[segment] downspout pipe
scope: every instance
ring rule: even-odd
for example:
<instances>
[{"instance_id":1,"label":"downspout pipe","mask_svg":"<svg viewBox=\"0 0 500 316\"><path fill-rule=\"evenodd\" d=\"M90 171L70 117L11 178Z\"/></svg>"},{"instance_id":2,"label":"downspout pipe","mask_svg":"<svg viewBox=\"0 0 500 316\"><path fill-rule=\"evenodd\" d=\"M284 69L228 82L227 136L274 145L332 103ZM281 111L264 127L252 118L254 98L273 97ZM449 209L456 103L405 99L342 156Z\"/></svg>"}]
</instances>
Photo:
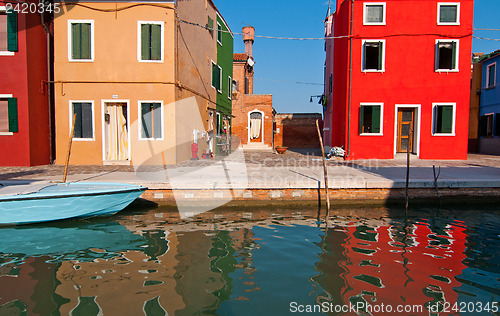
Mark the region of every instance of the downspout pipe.
<instances>
[{"instance_id":1,"label":"downspout pipe","mask_svg":"<svg viewBox=\"0 0 500 316\"><path fill-rule=\"evenodd\" d=\"M52 90L53 86L49 83L53 81L52 60L52 36L50 28L51 28L51 20L46 21L46 17L45 13L40 14L42 27L44 28L47 38L46 42L47 48L47 91L49 122L49 161L51 165L55 159L55 148L54 117L54 103L52 97L53 95Z\"/></svg>"},{"instance_id":2,"label":"downspout pipe","mask_svg":"<svg viewBox=\"0 0 500 316\"><path fill-rule=\"evenodd\" d=\"M353 23L353 10L354 0L350 0L350 21L349 44L349 76L348 99L348 123L347 146L347 152L344 159L348 158L350 155L351 127L351 117L352 95L352 57Z\"/></svg>"}]
</instances>

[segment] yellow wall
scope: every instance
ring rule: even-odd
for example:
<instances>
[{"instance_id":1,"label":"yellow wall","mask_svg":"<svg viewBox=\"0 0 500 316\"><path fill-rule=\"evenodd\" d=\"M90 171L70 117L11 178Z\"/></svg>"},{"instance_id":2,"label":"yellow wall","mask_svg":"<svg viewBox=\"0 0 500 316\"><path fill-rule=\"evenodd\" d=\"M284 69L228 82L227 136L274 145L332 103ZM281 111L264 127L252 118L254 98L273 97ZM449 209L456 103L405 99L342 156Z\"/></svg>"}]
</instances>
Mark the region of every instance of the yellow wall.
<instances>
[{"instance_id":1,"label":"yellow wall","mask_svg":"<svg viewBox=\"0 0 500 316\"><path fill-rule=\"evenodd\" d=\"M175 101L175 26L175 13L173 4L158 4L169 8L160 8L156 6L142 5L118 11L106 12L91 10L83 6L89 6L103 10L114 10L133 5L133 3L81 3L63 8L64 14L57 16L54 23L55 49L55 82L56 124L56 164L64 164L70 130L70 100L92 100L94 104L94 141L73 141L70 164L103 164L102 124L103 114L101 110L103 100L113 101L113 96L117 96L117 100L125 100L129 102L131 159L133 164L140 164L150 159L154 153L158 153L168 148L172 148L164 156L165 163L175 163L175 132L173 119L175 113L165 113L163 141L138 141L138 128L137 124L139 100L160 100L166 105ZM162 63L153 63L139 62L137 50L138 32L138 21L164 21L164 59ZM68 20L94 20L94 62L70 62L68 56Z\"/></svg>"}]
</instances>

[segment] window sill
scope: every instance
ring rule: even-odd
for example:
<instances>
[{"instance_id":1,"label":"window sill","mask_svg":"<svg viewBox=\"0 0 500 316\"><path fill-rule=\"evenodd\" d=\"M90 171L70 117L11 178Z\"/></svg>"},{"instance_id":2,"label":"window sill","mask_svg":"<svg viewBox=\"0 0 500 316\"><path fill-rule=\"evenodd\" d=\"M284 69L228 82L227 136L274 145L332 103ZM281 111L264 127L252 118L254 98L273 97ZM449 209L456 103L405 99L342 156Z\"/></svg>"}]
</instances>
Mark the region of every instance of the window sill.
<instances>
[{"instance_id":1,"label":"window sill","mask_svg":"<svg viewBox=\"0 0 500 316\"><path fill-rule=\"evenodd\" d=\"M440 73L456 73L460 71L457 69L436 69L435 72Z\"/></svg>"},{"instance_id":2,"label":"window sill","mask_svg":"<svg viewBox=\"0 0 500 316\"><path fill-rule=\"evenodd\" d=\"M456 136L455 133L433 133L432 136L446 136L450 137L451 135L451 137Z\"/></svg>"},{"instance_id":3,"label":"window sill","mask_svg":"<svg viewBox=\"0 0 500 316\"><path fill-rule=\"evenodd\" d=\"M161 138L138 138L139 141L162 141L165 139Z\"/></svg>"},{"instance_id":4,"label":"window sill","mask_svg":"<svg viewBox=\"0 0 500 316\"><path fill-rule=\"evenodd\" d=\"M491 85L493 86L489 86L484 89L486 90L491 90L495 89L496 85Z\"/></svg>"},{"instance_id":5,"label":"window sill","mask_svg":"<svg viewBox=\"0 0 500 316\"><path fill-rule=\"evenodd\" d=\"M370 70L362 70L363 73L384 73L385 71L385 69L379 70L374 70L368 69Z\"/></svg>"},{"instance_id":6,"label":"window sill","mask_svg":"<svg viewBox=\"0 0 500 316\"><path fill-rule=\"evenodd\" d=\"M74 138L71 140L79 142L89 142L93 141L91 142L95 141L95 138Z\"/></svg>"},{"instance_id":7,"label":"window sill","mask_svg":"<svg viewBox=\"0 0 500 316\"><path fill-rule=\"evenodd\" d=\"M138 62L145 63L163 63L163 60L138 60Z\"/></svg>"},{"instance_id":8,"label":"window sill","mask_svg":"<svg viewBox=\"0 0 500 316\"><path fill-rule=\"evenodd\" d=\"M95 61L92 59L69 59L69 62L77 62L90 63Z\"/></svg>"},{"instance_id":9,"label":"window sill","mask_svg":"<svg viewBox=\"0 0 500 316\"><path fill-rule=\"evenodd\" d=\"M0 136L12 136L15 134L12 132L0 132Z\"/></svg>"},{"instance_id":10,"label":"window sill","mask_svg":"<svg viewBox=\"0 0 500 316\"><path fill-rule=\"evenodd\" d=\"M0 56L14 56L15 54L15 52L7 51L0 51Z\"/></svg>"},{"instance_id":11,"label":"window sill","mask_svg":"<svg viewBox=\"0 0 500 316\"><path fill-rule=\"evenodd\" d=\"M366 26L385 26L386 24L385 20L384 22L364 22L363 25Z\"/></svg>"},{"instance_id":12,"label":"window sill","mask_svg":"<svg viewBox=\"0 0 500 316\"><path fill-rule=\"evenodd\" d=\"M358 134L361 136L383 136L383 133L360 133L362 134Z\"/></svg>"},{"instance_id":13,"label":"window sill","mask_svg":"<svg viewBox=\"0 0 500 316\"><path fill-rule=\"evenodd\" d=\"M461 24L458 22L438 22L437 25L440 26L458 26Z\"/></svg>"}]
</instances>

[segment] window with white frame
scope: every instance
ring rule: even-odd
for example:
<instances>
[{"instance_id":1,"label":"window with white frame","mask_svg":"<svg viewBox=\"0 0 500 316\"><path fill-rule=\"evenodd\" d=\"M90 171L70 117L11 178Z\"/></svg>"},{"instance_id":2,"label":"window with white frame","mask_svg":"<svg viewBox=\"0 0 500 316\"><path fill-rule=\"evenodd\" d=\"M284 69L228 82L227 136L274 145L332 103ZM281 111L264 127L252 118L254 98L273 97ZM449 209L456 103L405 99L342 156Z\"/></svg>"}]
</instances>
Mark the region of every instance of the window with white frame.
<instances>
[{"instance_id":1,"label":"window with white frame","mask_svg":"<svg viewBox=\"0 0 500 316\"><path fill-rule=\"evenodd\" d=\"M232 91L233 81L231 77L232 76L228 76L228 98L231 99L232 97Z\"/></svg>"},{"instance_id":2,"label":"window with white frame","mask_svg":"<svg viewBox=\"0 0 500 316\"><path fill-rule=\"evenodd\" d=\"M162 62L164 55L164 22L156 21L138 21L138 60L144 62Z\"/></svg>"},{"instance_id":3,"label":"window with white frame","mask_svg":"<svg viewBox=\"0 0 500 316\"><path fill-rule=\"evenodd\" d=\"M436 71L458 71L459 44L459 40L436 40L435 49L435 65Z\"/></svg>"},{"instance_id":4,"label":"window with white frame","mask_svg":"<svg viewBox=\"0 0 500 316\"><path fill-rule=\"evenodd\" d=\"M139 101L140 132L139 130L140 139L163 139L163 135L162 102L156 101Z\"/></svg>"},{"instance_id":5,"label":"window with white frame","mask_svg":"<svg viewBox=\"0 0 500 316\"><path fill-rule=\"evenodd\" d=\"M219 93L223 92L221 91L222 87L222 68L218 65L212 61L212 87L214 87Z\"/></svg>"},{"instance_id":6,"label":"window with white frame","mask_svg":"<svg viewBox=\"0 0 500 316\"><path fill-rule=\"evenodd\" d=\"M18 52L18 26L17 11L11 10L12 12L6 13L6 6L0 6L0 56L13 56L14 52Z\"/></svg>"},{"instance_id":7,"label":"window with white frame","mask_svg":"<svg viewBox=\"0 0 500 316\"><path fill-rule=\"evenodd\" d=\"M460 3L438 3L438 25L459 25L460 11Z\"/></svg>"},{"instance_id":8,"label":"window with white frame","mask_svg":"<svg viewBox=\"0 0 500 316\"><path fill-rule=\"evenodd\" d=\"M455 108L456 104L452 103L433 103L433 135L454 135L455 131Z\"/></svg>"},{"instance_id":9,"label":"window with white frame","mask_svg":"<svg viewBox=\"0 0 500 316\"><path fill-rule=\"evenodd\" d=\"M479 136L484 137L489 137L493 136L494 113L490 113L480 116L479 121ZM498 122L497 120L497 124L498 126Z\"/></svg>"},{"instance_id":10,"label":"window with white frame","mask_svg":"<svg viewBox=\"0 0 500 316\"><path fill-rule=\"evenodd\" d=\"M4 135L14 133L18 132L18 113L17 98L13 98L12 95L0 95L0 133Z\"/></svg>"},{"instance_id":11,"label":"window with white frame","mask_svg":"<svg viewBox=\"0 0 500 316\"><path fill-rule=\"evenodd\" d=\"M68 20L68 56L70 61L93 61L94 57L94 20Z\"/></svg>"},{"instance_id":12,"label":"window with white frame","mask_svg":"<svg viewBox=\"0 0 500 316\"><path fill-rule=\"evenodd\" d=\"M487 66L486 81L486 88L491 88L495 87L496 83L496 63L493 63Z\"/></svg>"},{"instance_id":13,"label":"window with white frame","mask_svg":"<svg viewBox=\"0 0 500 316\"><path fill-rule=\"evenodd\" d=\"M93 111L93 101L71 101L70 103L71 109L70 113L71 113L70 119L72 124L73 116L76 114L73 139L84 140L94 140Z\"/></svg>"},{"instance_id":14,"label":"window with white frame","mask_svg":"<svg viewBox=\"0 0 500 316\"><path fill-rule=\"evenodd\" d=\"M220 23L218 21L217 23L217 41L222 47L222 27Z\"/></svg>"},{"instance_id":15,"label":"window with white frame","mask_svg":"<svg viewBox=\"0 0 500 316\"><path fill-rule=\"evenodd\" d=\"M360 135L382 135L382 126L383 118L382 120L383 112L383 103L360 103L360 120L359 131Z\"/></svg>"},{"instance_id":16,"label":"window with white frame","mask_svg":"<svg viewBox=\"0 0 500 316\"><path fill-rule=\"evenodd\" d=\"M381 2L379 3L364 3L364 17L363 24L366 25L385 25L386 23L386 4L385 2Z\"/></svg>"},{"instance_id":17,"label":"window with white frame","mask_svg":"<svg viewBox=\"0 0 500 316\"><path fill-rule=\"evenodd\" d=\"M362 49L362 71L369 72L383 72L385 69L385 40L363 40Z\"/></svg>"}]
</instances>

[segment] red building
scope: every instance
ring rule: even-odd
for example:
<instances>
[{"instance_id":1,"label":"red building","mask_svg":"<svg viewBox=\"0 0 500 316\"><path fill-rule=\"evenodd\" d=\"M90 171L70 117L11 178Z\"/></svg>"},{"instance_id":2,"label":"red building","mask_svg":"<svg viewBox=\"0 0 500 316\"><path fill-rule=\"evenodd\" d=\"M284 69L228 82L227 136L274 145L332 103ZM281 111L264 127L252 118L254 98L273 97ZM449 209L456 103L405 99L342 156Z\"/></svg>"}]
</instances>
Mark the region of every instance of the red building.
<instances>
[{"instance_id":1,"label":"red building","mask_svg":"<svg viewBox=\"0 0 500 316\"><path fill-rule=\"evenodd\" d=\"M423 1L407 0L365 1L337 0L336 11L326 19L326 36L334 38L326 40L325 89L326 102L324 131L326 146L344 146L348 160L376 158L391 159L399 152L405 152L408 148L421 159L466 159L467 155L471 44L472 40L473 0L429 0Z\"/></svg>"},{"instance_id":2,"label":"red building","mask_svg":"<svg viewBox=\"0 0 500 316\"><path fill-rule=\"evenodd\" d=\"M47 93L48 68L47 35L42 24L42 19L40 15L35 13L10 13L5 2L0 2L0 146L1 150L0 161L0 166L30 166L50 163L49 100Z\"/></svg>"}]
</instances>

